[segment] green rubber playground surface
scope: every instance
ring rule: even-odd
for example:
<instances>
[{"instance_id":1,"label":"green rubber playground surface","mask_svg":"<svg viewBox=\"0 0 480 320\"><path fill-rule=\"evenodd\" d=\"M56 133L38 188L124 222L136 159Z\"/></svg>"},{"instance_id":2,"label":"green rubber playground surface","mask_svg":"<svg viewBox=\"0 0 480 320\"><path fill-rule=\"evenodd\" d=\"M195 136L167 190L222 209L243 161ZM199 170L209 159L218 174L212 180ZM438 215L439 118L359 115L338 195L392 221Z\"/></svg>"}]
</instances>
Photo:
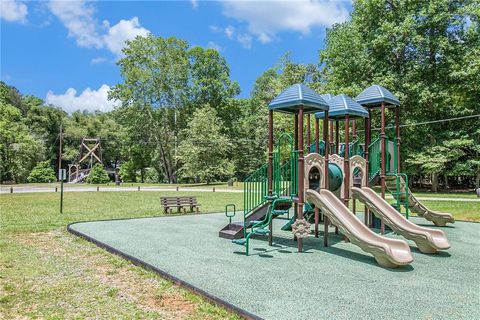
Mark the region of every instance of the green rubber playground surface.
<instances>
[{"instance_id":1,"label":"green rubber playground surface","mask_svg":"<svg viewBox=\"0 0 480 320\"><path fill-rule=\"evenodd\" d=\"M452 247L448 251L433 255L422 254L416 248L414 243L410 242L414 259L410 266L397 269L384 269L378 266L373 257L351 244L343 242L341 236L336 236L331 228L330 247L324 249L322 239L308 238L304 240L305 253L299 254L290 232L279 231L285 220L276 220L274 227L274 247L269 247L265 238L251 240L251 257L243 256L244 248L218 237L218 231L228 222L223 214L198 215L75 223L70 226L73 230L154 266L226 302L265 319L480 319L480 224L463 222L457 222L451 227L442 228L447 234ZM428 221L418 218L412 218L413 222L434 228ZM388 237L398 237L390 233Z\"/></svg>"}]
</instances>

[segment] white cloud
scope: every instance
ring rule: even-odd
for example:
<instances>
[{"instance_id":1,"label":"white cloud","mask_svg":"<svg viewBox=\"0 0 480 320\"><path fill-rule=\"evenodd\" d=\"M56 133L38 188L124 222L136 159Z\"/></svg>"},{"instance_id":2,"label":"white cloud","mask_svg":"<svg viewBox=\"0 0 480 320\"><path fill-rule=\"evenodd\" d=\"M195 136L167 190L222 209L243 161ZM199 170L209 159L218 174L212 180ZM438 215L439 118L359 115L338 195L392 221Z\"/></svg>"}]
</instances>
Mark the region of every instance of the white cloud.
<instances>
[{"instance_id":1,"label":"white cloud","mask_svg":"<svg viewBox=\"0 0 480 320\"><path fill-rule=\"evenodd\" d=\"M89 88L85 89L79 96L74 88L70 88L63 94L56 95L51 91L48 92L45 100L47 104L51 104L60 107L69 113L79 110L95 111L98 110L104 112L111 111L115 106L119 104L117 101L108 100L108 92L110 89L109 85L104 84L97 90L93 90Z\"/></svg>"},{"instance_id":2,"label":"white cloud","mask_svg":"<svg viewBox=\"0 0 480 320\"><path fill-rule=\"evenodd\" d=\"M21 1L13 0L0 0L0 17L6 21L11 22L18 22L22 23L26 22L26 18L28 13L28 9L26 4Z\"/></svg>"},{"instance_id":3,"label":"white cloud","mask_svg":"<svg viewBox=\"0 0 480 320\"><path fill-rule=\"evenodd\" d=\"M220 32L223 30L219 27L214 25L210 25L209 27L211 31L218 33L216 32Z\"/></svg>"},{"instance_id":4,"label":"white cloud","mask_svg":"<svg viewBox=\"0 0 480 320\"><path fill-rule=\"evenodd\" d=\"M70 37L74 38L79 46L84 47L106 48L118 57L121 57L121 50L125 45L125 41L134 39L137 36L146 36L150 31L141 26L138 17L134 17L129 20L122 19L116 24L111 26L108 20L103 21L103 30L95 17L95 8L84 0L77 1L50 1L48 7L53 14L58 17L67 29Z\"/></svg>"},{"instance_id":5,"label":"white cloud","mask_svg":"<svg viewBox=\"0 0 480 320\"><path fill-rule=\"evenodd\" d=\"M140 36L144 37L149 34L149 30L141 27L139 21L137 17L133 17L132 19L128 20L122 20L114 26L110 27L109 22L105 20L104 24L108 29L108 33L104 35L103 40L107 48L119 58L122 54L121 50L125 45L126 41L134 39L136 36Z\"/></svg>"},{"instance_id":6,"label":"white cloud","mask_svg":"<svg viewBox=\"0 0 480 320\"><path fill-rule=\"evenodd\" d=\"M209 41L207 45L208 48L211 48L217 50L218 52L222 51L222 50L221 46L216 43L212 41Z\"/></svg>"},{"instance_id":7,"label":"white cloud","mask_svg":"<svg viewBox=\"0 0 480 320\"><path fill-rule=\"evenodd\" d=\"M85 1L50 1L48 7L52 13L60 19L60 20L68 30L68 35L76 40L77 44L82 47L93 47L100 48L104 46L102 39L97 30L97 22L94 17L94 7L90 5L87 5Z\"/></svg>"},{"instance_id":8,"label":"white cloud","mask_svg":"<svg viewBox=\"0 0 480 320\"><path fill-rule=\"evenodd\" d=\"M93 59L90 62L90 64L94 65L96 64L100 64L106 62L108 59L104 57L97 57Z\"/></svg>"},{"instance_id":9,"label":"white cloud","mask_svg":"<svg viewBox=\"0 0 480 320\"><path fill-rule=\"evenodd\" d=\"M190 0L192 6L195 10L198 6L198 1L196 0Z\"/></svg>"},{"instance_id":10,"label":"white cloud","mask_svg":"<svg viewBox=\"0 0 480 320\"><path fill-rule=\"evenodd\" d=\"M237 36L237 40L243 47L247 49L251 49L252 43L252 36L248 34L244 34L238 33Z\"/></svg>"},{"instance_id":11,"label":"white cloud","mask_svg":"<svg viewBox=\"0 0 480 320\"><path fill-rule=\"evenodd\" d=\"M225 28L224 32L227 37L227 38L232 39L233 37L234 31L235 33L235 28L232 26L230 25Z\"/></svg>"},{"instance_id":12,"label":"white cloud","mask_svg":"<svg viewBox=\"0 0 480 320\"><path fill-rule=\"evenodd\" d=\"M321 26L328 27L335 23L343 22L348 19L349 13L346 6L349 1L321 0L299 0L297 1L222 1L224 7L223 12L224 15L247 23L248 30L257 37L258 40L263 43L268 42L279 32L286 31L295 31L304 34L308 34L311 30L311 28Z\"/></svg>"}]
</instances>

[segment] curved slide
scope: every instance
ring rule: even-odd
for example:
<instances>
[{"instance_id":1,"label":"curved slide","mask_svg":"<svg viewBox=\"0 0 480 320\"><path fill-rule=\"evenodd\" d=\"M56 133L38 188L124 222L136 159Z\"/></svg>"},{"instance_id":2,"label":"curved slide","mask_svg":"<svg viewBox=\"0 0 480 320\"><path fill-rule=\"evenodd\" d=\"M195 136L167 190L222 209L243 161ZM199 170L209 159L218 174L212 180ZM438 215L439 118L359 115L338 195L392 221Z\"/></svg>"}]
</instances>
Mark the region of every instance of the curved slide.
<instances>
[{"instance_id":1,"label":"curved slide","mask_svg":"<svg viewBox=\"0 0 480 320\"><path fill-rule=\"evenodd\" d=\"M438 230L422 227L415 224L406 219L386 201L382 198L373 190L367 187L358 188L356 187L352 187L352 197L359 200L367 206L370 210L396 233L401 235L407 239L414 241L421 252L426 253L434 253L440 250L444 250L450 248L450 245L446 236L442 230Z\"/></svg>"},{"instance_id":2,"label":"curved slide","mask_svg":"<svg viewBox=\"0 0 480 320\"><path fill-rule=\"evenodd\" d=\"M383 237L373 232L360 221L333 193L326 189L322 189L318 192L309 188L306 193L306 200L319 208L330 220L333 225L337 226L344 235L354 244L358 246L363 250L373 255L378 264L384 267L391 268L395 268L401 265L409 265L413 260L409 246L405 241Z\"/></svg>"},{"instance_id":3,"label":"curved slide","mask_svg":"<svg viewBox=\"0 0 480 320\"><path fill-rule=\"evenodd\" d=\"M409 190L408 205L410 210L415 213L419 216L424 218L429 221L433 222L437 226L444 226L448 223L454 223L454 219L452 214L448 213L434 211L428 208L419 201ZM387 188L390 189L395 190L395 177L387 176L386 181ZM402 193L401 197L403 197L402 201L405 201L405 188L406 188L404 179L400 176L400 182L402 190L400 190Z\"/></svg>"}]
</instances>

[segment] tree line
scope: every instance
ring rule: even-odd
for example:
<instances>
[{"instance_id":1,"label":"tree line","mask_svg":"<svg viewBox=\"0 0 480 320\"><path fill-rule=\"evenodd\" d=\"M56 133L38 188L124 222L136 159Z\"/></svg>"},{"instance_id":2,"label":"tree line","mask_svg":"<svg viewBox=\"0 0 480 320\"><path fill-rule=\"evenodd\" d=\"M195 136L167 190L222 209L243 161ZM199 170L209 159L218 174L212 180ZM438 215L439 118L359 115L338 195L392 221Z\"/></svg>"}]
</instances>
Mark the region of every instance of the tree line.
<instances>
[{"instance_id":1,"label":"tree line","mask_svg":"<svg viewBox=\"0 0 480 320\"><path fill-rule=\"evenodd\" d=\"M101 138L105 166L119 168L123 181L158 182L211 182L237 177L240 181L266 161L267 105L282 90L295 83L304 83L321 93L346 93L353 97L372 84L379 84L390 89L401 100L401 122L406 125L450 118L480 114L480 44L479 27L480 7L473 1L464 0L408 1L358 0L353 2L353 11L350 21L335 25L327 31L325 47L319 51L318 62L311 64L294 63L287 52L275 65L260 74L248 98L239 99L240 88L237 82L231 79L229 65L217 50L190 46L186 41L175 37L163 38L151 35L130 40L123 50L124 56L117 63L123 80L111 88L109 98L118 101L118 106L112 112L76 112L69 114L54 106L47 106L40 98L21 94L17 89L2 82L0 86L0 181L26 182L36 165L58 168L58 140L61 126L63 131L63 168L76 160L81 137ZM402 127L402 166L416 184L431 183L433 188L453 186L472 187L480 184L480 132L479 118ZM275 114L275 134L293 131L293 117ZM377 127L379 116L373 111L373 127ZM387 121L393 123L393 116L387 113ZM357 123L360 138L363 123Z\"/></svg>"}]
</instances>

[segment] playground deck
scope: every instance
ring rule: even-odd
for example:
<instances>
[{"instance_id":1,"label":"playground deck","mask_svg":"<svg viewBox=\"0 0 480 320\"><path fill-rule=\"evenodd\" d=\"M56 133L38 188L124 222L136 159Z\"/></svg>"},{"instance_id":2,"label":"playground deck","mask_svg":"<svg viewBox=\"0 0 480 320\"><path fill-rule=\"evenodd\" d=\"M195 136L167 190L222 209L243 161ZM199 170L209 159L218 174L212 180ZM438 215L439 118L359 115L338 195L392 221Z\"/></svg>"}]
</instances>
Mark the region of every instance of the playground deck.
<instances>
[{"instance_id":1,"label":"playground deck","mask_svg":"<svg viewBox=\"0 0 480 320\"><path fill-rule=\"evenodd\" d=\"M70 231L78 234L176 278L222 302L229 304L256 316L267 319L305 319L309 318L362 319L380 318L465 319L479 319L480 283L480 224L463 222L456 222L454 226L441 228L447 233L451 246L450 250L434 255L421 254L409 240L414 260L411 266L395 269L384 269L378 266L373 257L351 244L343 242L341 236L330 235L331 247L323 248L321 239L310 237L304 240L304 253L298 255L296 243L292 241L291 233L279 230L285 220L276 220L274 226L274 246L269 248L266 238L254 239L251 244L251 257L244 257L244 248L218 237L218 232L227 222L225 215L212 214L75 223L69 226ZM432 227L430 223L422 219L412 218L415 223ZM390 233L388 237L399 237Z\"/></svg>"}]
</instances>

